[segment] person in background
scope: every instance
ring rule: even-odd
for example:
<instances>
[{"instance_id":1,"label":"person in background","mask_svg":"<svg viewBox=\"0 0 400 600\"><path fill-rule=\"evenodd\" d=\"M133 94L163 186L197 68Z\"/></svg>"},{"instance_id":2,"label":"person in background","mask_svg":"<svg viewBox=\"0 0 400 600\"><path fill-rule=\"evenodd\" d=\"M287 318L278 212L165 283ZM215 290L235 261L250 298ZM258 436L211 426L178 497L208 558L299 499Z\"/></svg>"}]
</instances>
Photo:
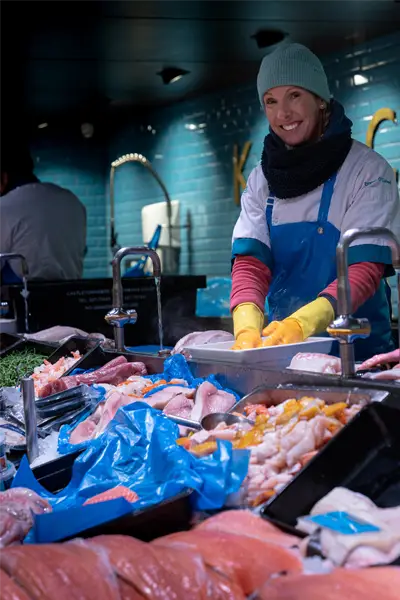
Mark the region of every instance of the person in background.
<instances>
[{"instance_id":1,"label":"person in background","mask_svg":"<svg viewBox=\"0 0 400 600\"><path fill-rule=\"evenodd\" d=\"M6 142L2 146L1 158L0 205L0 253L18 253L26 258L29 272L28 280L72 280L82 278L86 241L86 208L72 192L52 183L42 183L34 174L33 162L27 147L15 141ZM16 260L1 260L1 284L17 283L21 275L20 263Z\"/></svg>"},{"instance_id":2,"label":"person in background","mask_svg":"<svg viewBox=\"0 0 400 600\"><path fill-rule=\"evenodd\" d=\"M307 47L293 43L284 45L262 59L257 81L259 99L269 123L269 133L265 139L261 162L251 173L241 199L241 212L233 232L231 309L234 323L235 349L242 349L302 342L310 336L323 333L335 318L337 298L336 249L341 234L352 228L383 227L393 230L398 218L399 196L393 170L384 158L365 145L352 139L352 123L347 117L341 104L331 98L327 78L320 60ZM384 278L393 274L391 252L386 240L372 236L354 242L349 249L349 276L353 314L370 319L372 331L368 339L355 341L356 360L393 349L388 286ZM263 331L265 298L267 294L272 321Z\"/></svg>"}]
</instances>

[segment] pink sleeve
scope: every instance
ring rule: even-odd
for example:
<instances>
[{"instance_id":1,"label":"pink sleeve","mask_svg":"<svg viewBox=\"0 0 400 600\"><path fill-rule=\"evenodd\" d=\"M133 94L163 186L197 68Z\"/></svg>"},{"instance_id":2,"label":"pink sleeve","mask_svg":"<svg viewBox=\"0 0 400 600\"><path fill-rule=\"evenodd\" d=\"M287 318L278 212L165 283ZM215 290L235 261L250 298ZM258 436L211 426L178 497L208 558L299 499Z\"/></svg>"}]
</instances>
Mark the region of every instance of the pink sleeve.
<instances>
[{"instance_id":1,"label":"pink sleeve","mask_svg":"<svg viewBox=\"0 0 400 600\"><path fill-rule=\"evenodd\" d=\"M232 286L230 307L232 312L236 306L242 303L253 303L257 305L264 314L265 301L269 288L272 277L270 269L256 258L248 256L238 256L235 260L232 271Z\"/></svg>"},{"instance_id":2,"label":"pink sleeve","mask_svg":"<svg viewBox=\"0 0 400 600\"><path fill-rule=\"evenodd\" d=\"M385 270L385 265L381 263L364 262L351 265L349 268L349 280L351 293L352 311L354 312L376 293ZM337 280L334 280L319 296L329 296L337 300Z\"/></svg>"}]
</instances>

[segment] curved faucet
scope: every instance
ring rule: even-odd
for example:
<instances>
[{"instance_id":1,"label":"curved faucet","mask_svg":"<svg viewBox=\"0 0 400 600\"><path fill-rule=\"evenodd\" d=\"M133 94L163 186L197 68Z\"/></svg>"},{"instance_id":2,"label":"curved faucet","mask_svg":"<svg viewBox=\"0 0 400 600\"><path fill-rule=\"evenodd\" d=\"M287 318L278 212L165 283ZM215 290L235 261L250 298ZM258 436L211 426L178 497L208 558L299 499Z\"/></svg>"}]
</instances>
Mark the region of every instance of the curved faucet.
<instances>
[{"instance_id":1,"label":"curved faucet","mask_svg":"<svg viewBox=\"0 0 400 600\"><path fill-rule=\"evenodd\" d=\"M131 153L123 155L111 163L110 180L110 209L111 231L111 246L114 252L119 250L117 243L117 236L115 230L115 212L114 189L114 180L116 168L128 162L138 162L148 169L162 189L167 203L167 213L168 243L168 247L172 248L172 216L171 199L164 183L152 166L150 162L146 157L139 153Z\"/></svg>"},{"instance_id":2,"label":"curved faucet","mask_svg":"<svg viewBox=\"0 0 400 600\"><path fill-rule=\"evenodd\" d=\"M350 287L348 275L348 248L356 239L372 236L385 239L390 247L392 254L392 262L396 272L398 292L400 303L400 245L396 237L390 230L380 227L375 228L353 229L346 231L341 237L336 250L338 291L337 308L338 316L327 330L329 334L339 340L343 377L353 377L355 373L354 340L358 338L365 338L370 335L371 329L368 319L357 319L352 316ZM399 329L399 343L400 341L400 327Z\"/></svg>"},{"instance_id":3,"label":"curved faucet","mask_svg":"<svg viewBox=\"0 0 400 600\"><path fill-rule=\"evenodd\" d=\"M117 351L126 351L124 340L124 326L127 324L134 324L137 319L137 314L136 310L125 310L123 307L123 291L121 275L121 260L128 255L135 256L146 254L151 260L153 265L153 274L156 280L161 277L161 263L157 251L145 247L125 247L117 251L112 261L113 283L113 289L112 293L113 307L104 318L110 325L114 327L114 338ZM159 314L159 320L161 323L161 314Z\"/></svg>"}]
</instances>

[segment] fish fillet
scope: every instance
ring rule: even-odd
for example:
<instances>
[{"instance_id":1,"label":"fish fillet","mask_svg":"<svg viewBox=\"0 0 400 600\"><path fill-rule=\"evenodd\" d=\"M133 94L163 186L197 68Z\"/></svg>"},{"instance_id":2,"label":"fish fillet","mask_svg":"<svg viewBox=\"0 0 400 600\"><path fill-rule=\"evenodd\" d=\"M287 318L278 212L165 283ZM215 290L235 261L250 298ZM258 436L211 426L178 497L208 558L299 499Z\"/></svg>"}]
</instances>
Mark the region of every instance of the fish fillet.
<instances>
[{"instance_id":1,"label":"fish fillet","mask_svg":"<svg viewBox=\"0 0 400 600\"><path fill-rule=\"evenodd\" d=\"M214 385L207 381L205 381L198 387L195 398L195 404L190 418L198 422L205 416L211 413L226 412L235 404L236 400L234 395L224 391L217 389Z\"/></svg>"},{"instance_id":2,"label":"fish fillet","mask_svg":"<svg viewBox=\"0 0 400 600\"><path fill-rule=\"evenodd\" d=\"M299 538L285 533L281 531L264 519L254 514L248 510L231 510L222 512L206 520L196 527L196 530L209 531L222 531L233 534L256 538L264 542L270 542L286 548L299 547Z\"/></svg>"},{"instance_id":3,"label":"fish fillet","mask_svg":"<svg viewBox=\"0 0 400 600\"><path fill-rule=\"evenodd\" d=\"M267 543L253 537L232 534L220 531L209 531L196 529L188 532L177 533L154 540L151 545L162 546L168 548L175 548L198 553L202 556L205 563L240 586L244 594L250 594L260 587L270 576L285 571L295 573L301 571L302 567L301 561L290 551L275 544Z\"/></svg>"},{"instance_id":4,"label":"fish fillet","mask_svg":"<svg viewBox=\"0 0 400 600\"><path fill-rule=\"evenodd\" d=\"M184 386L175 385L171 385L164 388L144 398L143 401L147 402L152 408L163 410L172 399L179 394L182 394L191 399L194 396L195 390Z\"/></svg>"},{"instance_id":5,"label":"fish fillet","mask_svg":"<svg viewBox=\"0 0 400 600\"><path fill-rule=\"evenodd\" d=\"M111 568L108 572L105 563L100 556L89 548L77 548L71 544L53 544L12 546L2 551L0 557L0 567L21 586L32 600L71 600L71 598L85 598L85 600L118 600L118 589Z\"/></svg>"},{"instance_id":6,"label":"fish fillet","mask_svg":"<svg viewBox=\"0 0 400 600\"><path fill-rule=\"evenodd\" d=\"M180 353L188 355L188 351L185 351L185 347L203 345L211 343L227 342L234 341L234 336L230 333L218 330L211 330L203 332L194 332L186 335L177 342L171 353L174 354Z\"/></svg>"},{"instance_id":7,"label":"fish fillet","mask_svg":"<svg viewBox=\"0 0 400 600\"><path fill-rule=\"evenodd\" d=\"M194 407L194 401L190 398L188 398L185 394L179 393L168 402L163 411L165 414L170 415L178 416L178 417L190 419L190 416Z\"/></svg>"},{"instance_id":8,"label":"fish fillet","mask_svg":"<svg viewBox=\"0 0 400 600\"><path fill-rule=\"evenodd\" d=\"M0 594L1 600L30 600L29 596L26 593L15 581L8 576L6 572L0 569Z\"/></svg>"},{"instance_id":9,"label":"fish fillet","mask_svg":"<svg viewBox=\"0 0 400 600\"><path fill-rule=\"evenodd\" d=\"M364 378L375 380L381 380L396 381L400 380L400 365L396 365L396 366L389 370L370 373L364 374Z\"/></svg>"},{"instance_id":10,"label":"fish fillet","mask_svg":"<svg viewBox=\"0 0 400 600\"><path fill-rule=\"evenodd\" d=\"M365 496L342 487L336 487L312 508L311 515L315 515L338 511L342 511L378 527L379 531L366 532L359 534L347 535L328 529L322 529L319 535L322 552L328 558L337 566L356 567L365 567L380 564L388 564L394 561L400 554L400 507L380 509L370 499ZM316 524L300 519L298 527L309 533L318 528Z\"/></svg>"},{"instance_id":11,"label":"fish fillet","mask_svg":"<svg viewBox=\"0 0 400 600\"><path fill-rule=\"evenodd\" d=\"M313 353L298 353L293 358L288 368L290 369L329 374L340 374L341 370L341 363L340 359L325 354Z\"/></svg>"},{"instance_id":12,"label":"fish fillet","mask_svg":"<svg viewBox=\"0 0 400 600\"><path fill-rule=\"evenodd\" d=\"M147 600L245 600L239 591L236 595L221 595L217 588L222 588L220 583L206 567L200 555L193 552L156 547L126 536L115 536L100 536L91 539L87 543L103 549L107 552L110 561L119 578L128 583Z\"/></svg>"},{"instance_id":13,"label":"fish fillet","mask_svg":"<svg viewBox=\"0 0 400 600\"><path fill-rule=\"evenodd\" d=\"M394 567L353 570L337 569L328 574L316 575L290 575L270 580L263 586L258 595L258 600L384 600L398 600L400 587L400 568Z\"/></svg>"},{"instance_id":14,"label":"fish fillet","mask_svg":"<svg viewBox=\"0 0 400 600\"><path fill-rule=\"evenodd\" d=\"M85 501L84 505L94 504L111 500L118 498L123 498L131 503L138 501L138 496L135 492L124 486L120 485L98 494L92 497Z\"/></svg>"},{"instance_id":15,"label":"fish fillet","mask_svg":"<svg viewBox=\"0 0 400 600\"><path fill-rule=\"evenodd\" d=\"M398 349L388 353L376 355L369 359L363 362L358 368L360 370L368 370L382 364L389 363L398 363L400 360L400 350Z\"/></svg>"}]
</instances>

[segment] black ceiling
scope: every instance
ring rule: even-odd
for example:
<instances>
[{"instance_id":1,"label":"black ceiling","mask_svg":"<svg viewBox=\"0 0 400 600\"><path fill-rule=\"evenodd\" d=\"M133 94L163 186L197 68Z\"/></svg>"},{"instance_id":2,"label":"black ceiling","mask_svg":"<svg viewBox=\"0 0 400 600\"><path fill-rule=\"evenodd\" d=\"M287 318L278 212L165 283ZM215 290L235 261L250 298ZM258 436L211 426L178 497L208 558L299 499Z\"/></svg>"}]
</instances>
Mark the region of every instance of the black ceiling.
<instances>
[{"instance_id":1,"label":"black ceiling","mask_svg":"<svg viewBox=\"0 0 400 600\"><path fill-rule=\"evenodd\" d=\"M260 60L267 50L258 48L252 36L261 29L282 30L290 39L304 43L320 54L351 48L355 44L398 30L400 21L400 4L393 0L249 1L245 0L225 1L210 0L152 1L35 1L3 0L1 4L2 30L2 98L7 97L14 103L21 98L26 109L38 118L74 111L86 106L95 107L147 106L165 104L212 89L254 80ZM163 67L182 67L190 73L175 84L165 85L157 74Z\"/></svg>"}]
</instances>

